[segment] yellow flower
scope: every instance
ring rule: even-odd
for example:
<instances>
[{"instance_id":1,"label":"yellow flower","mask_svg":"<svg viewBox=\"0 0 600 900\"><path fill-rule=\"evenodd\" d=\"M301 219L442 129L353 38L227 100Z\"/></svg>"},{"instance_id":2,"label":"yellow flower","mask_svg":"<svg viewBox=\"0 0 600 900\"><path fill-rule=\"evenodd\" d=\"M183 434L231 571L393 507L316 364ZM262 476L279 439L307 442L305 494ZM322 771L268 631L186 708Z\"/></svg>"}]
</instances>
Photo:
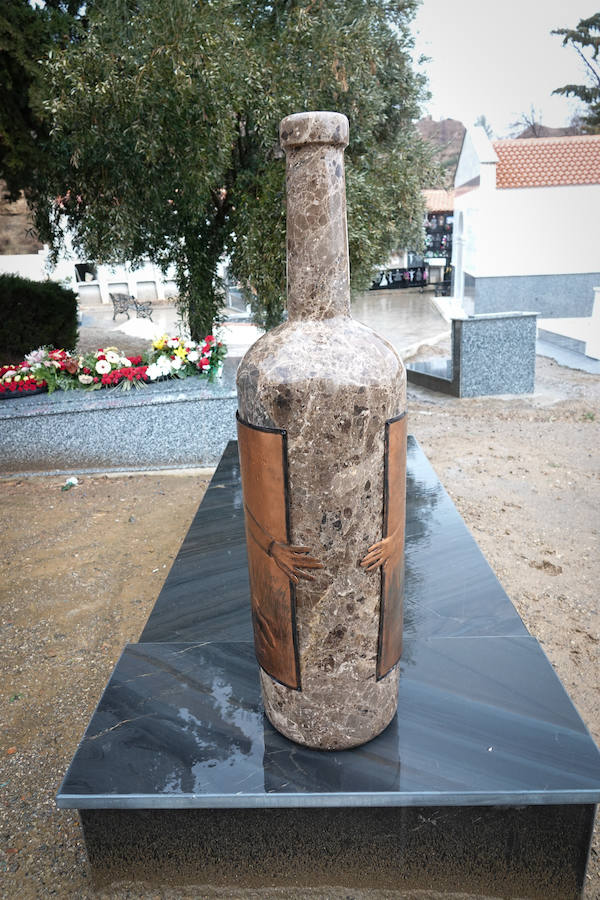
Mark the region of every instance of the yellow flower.
<instances>
[{"instance_id":1,"label":"yellow flower","mask_svg":"<svg viewBox=\"0 0 600 900\"><path fill-rule=\"evenodd\" d=\"M166 334L161 337L154 340L153 343L153 348L159 350L163 349L168 339L168 337Z\"/></svg>"},{"instance_id":2,"label":"yellow flower","mask_svg":"<svg viewBox=\"0 0 600 900\"><path fill-rule=\"evenodd\" d=\"M185 360L187 356L187 353L185 347L181 346L179 346L175 351L175 355L180 357L181 359Z\"/></svg>"}]
</instances>

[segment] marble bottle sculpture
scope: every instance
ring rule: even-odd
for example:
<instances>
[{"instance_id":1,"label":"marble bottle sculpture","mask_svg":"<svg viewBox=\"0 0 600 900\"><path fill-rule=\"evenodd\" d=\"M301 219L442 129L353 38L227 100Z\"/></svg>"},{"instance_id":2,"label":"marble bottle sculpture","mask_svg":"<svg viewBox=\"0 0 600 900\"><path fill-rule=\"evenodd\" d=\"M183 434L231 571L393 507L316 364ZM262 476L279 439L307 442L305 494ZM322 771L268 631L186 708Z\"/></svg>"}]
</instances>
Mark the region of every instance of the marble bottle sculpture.
<instances>
[{"instance_id":1,"label":"marble bottle sculpture","mask_svg":"<svg viewBox=\"0 0 600 900\"><path fill-rule=\"evenodd\" d=\"M238 430L255 644L266 714L274 727L297 743L321 749L343 749L363 744L384 730L397 711L398 660L401 652L406 451L406 374L401 360L387 341L351 318L343 151L348 142L348 119L334 112L309 112L287 116L280 125L280 141L286 153L288 321L261 337L247 352L238 369Z\"/></svg>"}]
</instances>

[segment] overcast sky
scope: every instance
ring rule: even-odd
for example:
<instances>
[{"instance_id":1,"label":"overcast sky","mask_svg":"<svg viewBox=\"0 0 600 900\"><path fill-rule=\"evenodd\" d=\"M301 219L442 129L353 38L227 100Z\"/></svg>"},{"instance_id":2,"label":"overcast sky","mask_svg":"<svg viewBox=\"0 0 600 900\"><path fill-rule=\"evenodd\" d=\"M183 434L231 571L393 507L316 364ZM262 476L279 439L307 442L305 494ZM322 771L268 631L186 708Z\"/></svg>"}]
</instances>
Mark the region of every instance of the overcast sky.
<instances>
[{"instance_id":1,"label":"overcast sky","mask_svg":"<svg viewBox=\"0 0 600 900\"><path fill-rule=\"evenodd\" d=\"M562 47L562 38L549 34L553 28L575 26L581 18L587 18L599 10L600 0L460 0L423 0L414 25L417 53L432 57L423 67L428 77L432 99L424 111L435 119L454 118L469 126L483 113L498 137L506 137L511 123L534 105L544 125L555 127L566 124L578 107L576 101L552 95L552 90L567 83L584 83L584 68L573 47Z\"/></svg>"}]
</instances>

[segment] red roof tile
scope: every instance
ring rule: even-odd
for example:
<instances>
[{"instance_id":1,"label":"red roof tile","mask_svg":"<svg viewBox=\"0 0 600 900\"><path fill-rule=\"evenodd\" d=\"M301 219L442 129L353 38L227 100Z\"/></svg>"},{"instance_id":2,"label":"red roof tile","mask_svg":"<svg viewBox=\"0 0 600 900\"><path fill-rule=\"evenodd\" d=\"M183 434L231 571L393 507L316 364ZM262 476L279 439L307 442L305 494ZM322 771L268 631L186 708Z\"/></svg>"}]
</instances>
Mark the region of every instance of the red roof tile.
<instances>
[{"instance_id":1,"label":"red roof tile","mask_svg":"<svg viewBox=\"0 0 600 900\"><path fill-rule=\"evenodd\" d=\"M425 200L427 212L452 212L454 208L454 191L441 189L424 189L423 193Z\"/></svg>"},{"instance_id":2,"label":"red roof tile","mask_svg":"<svg viewBox=\"0 0 600 900\"><path fill-rule=\"evenodd\" d=\"M551 137L541 138L501 140L492 143L499 160L496 170L496 184L498 188L510 188L586 184L600 183L600 135Z\"/></svg>"}]
</instances>

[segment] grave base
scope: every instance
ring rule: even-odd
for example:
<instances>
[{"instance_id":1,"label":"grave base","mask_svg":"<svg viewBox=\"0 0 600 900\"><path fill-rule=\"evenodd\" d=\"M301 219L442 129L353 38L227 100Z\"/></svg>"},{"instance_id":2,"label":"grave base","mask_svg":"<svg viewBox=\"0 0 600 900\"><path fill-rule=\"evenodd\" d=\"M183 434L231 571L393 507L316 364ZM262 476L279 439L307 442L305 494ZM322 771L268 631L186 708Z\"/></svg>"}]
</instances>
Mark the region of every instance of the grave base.
<instances>
[{"instance_id":1,"label":"grave base","mask_svg":"<svg viewBox=\"0 0 600 900\"><path fill-rule=\"evenodd\" d=\"M422 890L520 898L555 900L581 897L594 812L594 806L555 805L516 807L448 807L309 809L80 810L86 845L95 885L100 887L119 881L139 881L150 884L299 888L341 886L351 889Z\"/></svg>"},{"instance_id":2,"label":"grave base","mask_svg":"<svg viewBox=\"0 0 600 900\"><path fill-rule=\"evenodd\" d=\"M300 747L276 732L264 716L252 640L239 471L234 444L228 446L139 642L125 647L56 797L60 807L79 809L94 882L100 887L119 880L230 891L229 897L272 888L282 898L306 888L328 897L326 889L379 890L392 897L418 890L420 898L459 893L461 897L576 898L582 895L595 810L600 794L600 754L538 643L528 633L414 439L409 439L407 484L405 643L401 663L398 715L381 735L359 748L329 753Z\"/></svg>"}]
</instances>

